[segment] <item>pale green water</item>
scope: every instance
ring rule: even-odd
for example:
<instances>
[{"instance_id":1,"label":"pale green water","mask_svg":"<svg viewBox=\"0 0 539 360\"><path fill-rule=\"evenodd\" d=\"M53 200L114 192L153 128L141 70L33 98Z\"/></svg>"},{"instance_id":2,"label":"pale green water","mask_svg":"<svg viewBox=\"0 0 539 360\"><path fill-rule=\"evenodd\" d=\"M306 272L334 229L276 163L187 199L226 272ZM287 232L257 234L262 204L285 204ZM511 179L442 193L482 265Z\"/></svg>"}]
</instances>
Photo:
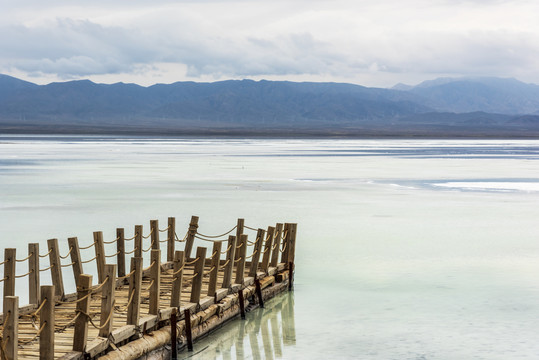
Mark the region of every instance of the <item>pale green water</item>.
<instances>
[{"instance_id":1,"label":"pale green water","mask_svg":"<svg viewBox=\"0 0 539 360\"><path fill-rule=\"evenodd\" d=\"M3 135L0 139L0 211L1 245L18 247L19 254L26 254L27 242L40 242L43 250L46 239L57 236L62 244L68 236L78 236L82 244L91 242L92 231L103 230L106 238L115 238L115 228L144 224L158 218L163 226L168 216L176 216L178 229L186 229L191 214L200 216L200 231L211 235L231 229L238 217L244 217L248 226L257 227L279 222L298 222L296 287L293 302L295 341L267 352L262 341L264 326L244 326L247 332L241 347L236 339L229 352L230 358L261 358L456 359L535 359L539 357L539 279L539 206L539 141L361 140L249 140L44 137L20 138ZM228 358L225 349L199 344L200 358ZM19 284L18 293L25 297L25 285ZM276 328L286 321L279 313ZM259 349L255 347L250 338L258 337ZM267 331L274 331L271 320ZM229 332L239 331L234 325Z\"/></svg>"}]
</instances>

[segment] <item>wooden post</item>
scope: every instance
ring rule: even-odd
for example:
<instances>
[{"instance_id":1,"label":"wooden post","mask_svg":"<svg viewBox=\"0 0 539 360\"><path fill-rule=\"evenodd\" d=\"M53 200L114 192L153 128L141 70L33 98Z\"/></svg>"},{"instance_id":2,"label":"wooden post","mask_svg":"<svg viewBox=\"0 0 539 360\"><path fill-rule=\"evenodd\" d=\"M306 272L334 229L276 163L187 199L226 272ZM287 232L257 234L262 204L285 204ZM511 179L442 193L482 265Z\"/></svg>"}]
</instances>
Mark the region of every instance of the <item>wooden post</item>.
<instances>
[{"instance_id":1,"label":"wooden post","mask_svg":"<svg viewBox=\"0 0 539 360\"><path fill-rule=\"evenodd\" d=\"M73 343L73 351L83 352L85 351L88 335L88 317L84 314L89 314L90 310L90 297L88 296L87 298L78 302L76 308L79 315L75 321ZM92 275L82 274L79 277L77 288L77 297L79 300L91 293L92 279Z\"/></svg>"},{"instance_id":2,"label":"wooden post","mask_svg":"<svg viewBox=\"0 0 539 360\"><path fill-rule=\"evenodd\" d=\"M194 273L195 275L192 280L192 288L190 300L191 303L198 303L200 299L201 292L202 286L202 282L204 274L204 269L206 254L206 247L197 247L196 256L197 260L194 265Z\"/></svg>"},{"instance_id":3,"label":"wooden post","mask_svg":"<svg viewBox=\"0 0 539 360\"><path fill-rule=\"evenodd\" d=\"M283 250L281 256L281 261L279 262L286 264L287 267L289 262L288 259L290 247L291 230L292 224L288 223L284 223L283 240Z\"/></svg>"},{"instance_id":4,"label":"wooden post","mask_svg":"<svg viewBox=\"0 0 539 360\"><path fill-rule=\"evenodd\" d=\"M244 296L243 291L241 288L238 292L238 296L240 308L241 319L245 319L245 313Z\"/></svg>"},{"instance_id":5,"label":"wooden post","mask_svg":"<svg viewBox=\"0 0 539 360\"><path fill-rule=\"evenodd\" d=\"M142 271L143 259L140 257L131 258L131 271L135 272L130 276L129 281L129 298L133 293L133 299L128 307L127 318L127 325L133 325L138 326L138 323L140 315L140 293L142 285Z\"/></svg>"},{"instance_id":6,"label":"wooden post","mask_svg":"<svg viewBox=\"0 0 539 360\"><path fill-rule=\"evenodd\" d=\"M54 285L48 285L46 286L41 286L41 301L46 303L44 303L40 313L40 329L43 328L39 338L40 360L49 360L54 359L54 336L55 318L54 314L55 296L55 292Z\"/></svg>"},{"instance_id":7,"label":"wooden post","mask_svg":"<svg viewBox=\"0 0 539 360\"><path fill-rule=\"evenodd\" d=\"M31 304L40 305L40 288L39 290L40 282L39 259L39 243L31 243L28 245L29 261L29 303Z\"/></svg>"},{"instance_id":8,"label":"wooden post","mask_svg":"<svg viewBox=\"0 0 539 360\"><path fill-rule=\"evenodd\" d=\"M150 227L151 235L150 240L151 238L151 248L154 249L160 249L159 235L159 231L158 220L150 220Z\"/></svg>"},{"instance_id":9,"label":"wooden post","mask_svg":"<svg viewBox=\"0 0 539 360\"><path fill-rule=\"evenodd\" d=\"M126 274L125 251L125 233L123 228L118 228L116 229L117 241L117 263L118 277L124 277Z\"/></svg>"},{"instance_id":10,"label":"wooden post","mask_svg":"<svg viewBox=\"0 0 539 360\"><path fill-rule=\"evenodd\" d=\"M238 243L238 245L241 240L241 235L243 234L244 228L244 219L240 218L237 221L236 234L236 238ZM235 261L237 261L239 257L239 252L236 252L235 257Z\"/></svg>"},{"instance_id":11,"label":"wooden post","mask_svg":"<svg viewBox=\"0 0 539 360\"><path fill-rule=\"evenodd\" d=\"M8 296L15 296L15 292L16 258L16 248L6 248L4 252L4 294L3 292L4 299ZM3 312L5 314L7 310L6 305L4 300Z\"/></svg>"},{"instance_id":12,"label":"wooden post","mask_svg":"<svg viewBox=\"0 0 539 360\"><path fill-rule=\"evenodd\" d=\"M56 295L59 299L63 299L65 294L64 290L62 272L60 257L59 252L58 239L51 239L47 240L49 251L49 257L51 269L50 268L52 282L55 287Z\"/></svg>"},{"instance_id":13,"label":"wooden post","mask_svg":"<svg viewBox=\"0 0 539 360\"><path fill-rule=\"evenodd\" d=\"M289 262L288 264L289 276L288 291L290 291L293 289L294 271L294 264L293 262Z\"/></svg>"},{"instance_id":14,"label":"wooden post","mask_svg":"<svg viewBox=\"0 0 539 360\"><path fill-rule=\"evenodd\" d=\"M167 262L171 262L174 261L175 249L175 218L173 217L169 217L168 220L167 241Z\"/></svg>"},{"instance_id":15,"label":"wooden post","mask_svg":"<svg viewBox=\"0 0 539 360\"><path fill-rule=\"evenodd\" d=\"M182 286L183 277L184 255L183 251L176 251L175 254L173 272L172 289L170 307L175 307L179 308L180 306Z\"/></svg>"},{"instance_id":16,"label":"wooden post","mask_svg":"<svg viewBox=\"0 0 539 360\"><path fill-rule=\"evenodd\" d=\"M258 298L259 304L261 308L264 308L264 303L263 298L260 281L259 279L255 279L255 285L256 293Z\"/></svg>"},{"instance_id":17,"label":"wooden post","mask_svg":"<svg viewBox=\"0 0 539 360\"><path fill-rule=\"evenodd\" d=\"M171 314L170 322L171 330L171 360L177 360L177 316L176 309L174 309Z\"/></svg>"},{"instance_id":18,"label":"wooden post","mask_svg":"<svg viewBox=\"0 0 539 360\"><path fill-rule=\"evenodd\" d=\"M4 307L8 312L4 311L4 319L3 342L2 346L5 346L5 351L6 359L13 360L18 360L18 332L19 310L19 298L16 296L6 296L4 299Z\"/></svg>"},{"instance_id":19,"label":"wooden post","mask_svg":"<svg viewBox=\"0 0 539 360\"><path fill-rule=\"evenodd\" d=\"M297 223L292 223L294 224L290 224L288 244L289 249L288 251L288 255L287 262L291 262L294 263L295 259L295 249L296 241Z\"/></svg>"},{"instance_id":20,"label":"wooden post","mask_svg":"<svg viewBox=\"0 0 539 360\"><path fill-rule=\"evenodd\" d=\"M256 279L258 268L260 256L262 249L263 240L265 232L263 229L258 229L257 233L254 247L253 251L253 255L251 261L251 265L250 269L249 274L250 277L254 277Z\"/></svg>"},{"instance_id":21,"label":"wooden post","mask_svg":"<svg viewBox=\"0 0 539 360\"><path fill-rule=\"evenodd\" d=\"M262 270L267 273L269 267L272 250L273 243L273 239L275 228L271 226L269 226L267 230L263 256L262 265Z\"/></svg>"},{"instance_id":22,"label":"wooden post","mask_svg":"<svg viewBox=\"0 0 539 360\"><path fill-rule=\"evenodd\" d=\"M153 283L150 289L149 294L150 297L149 302L149 314L154 315L158 315L159 311L160 288L161 268L160 259L161 253L159 249L151 249L151 257L150 261L151 265L150 274L150 278Z\"/></svg>"},{"instance_id":23,"label":"wooden post","mask_svg":"<svg viewBox=\"0 0 539 360\"><path fill-rule=\"evenodd\" d=\"M247 241L248 237L245 233L240 236L240 242L237 247L239 255L237 260L235 284L243 284L244 278L245 267L246 255L246 249L248 244Z\"/></svg>"},{"instance_id":24,"label":"wooden post","mask_svg":"<svg viewBox=\"0 0 539 360\"><path fill-rule=\"evenodd\" d=\"M223 281L222 288L228 288L231 286L234 263L236 248L236 237L231 235L230 235L228 239L228 245L227 243L228 249L226 259L226 263L223 276Z\"/></svg>"},{"instance_id":25,"label":"wooden post","mask_svg":"<svg viewBox=\"0 0 539 360\"><path fill-rule=\"evenodd\" d=\"M100 325L99 336L102 337L108 338L113 328L113 317L114 307L113 309L115 298L116 268L116 264L108 264L104 266L103 275L104 279L108 279L107 283L103 286L102 290L102 294Z\"/></svg>"},{"instance_id":26,"label":"wooden post","mask_svg":"<svg viewBox=\"0 0 539 360\"><path fill-rule=\"evenodd\" d=\"M198 226L199 217L197 216L192 216L191 219L189 227L185 245L184 254L188 260L191 258L191 253L194 242L195 236L197 232Z\"/></svg>"},{"instance_id":27,"label":"wooden post","mask_svg":"<svg viewBox=\"0 0 539 360\"><path fill-rule=\"evenodd\" d=\"M75 282L76 285L79 286L80 275L83 274L83 267L81 259L80 250L77 237L68 238L68 244L71 250L70 254Z\"/></svg>"},{"instance_id":28,"label":"wooden post","mask_svg":"<svg viewBox=\"0 0 539 360\"><path fill-rule=\"evenodd\" d=\"M142 258L143 240L143 226L141 225L136 225L135 228L135 243L134 247L135 251L134 253L134 257L141 258Z\"/></svg>"},{"instance_id":29,"label":"wooden post","mask_svg":"<svg viewBox=\"0 0 539 360\"><path fill-rule=\"evenodd\" d=\"M270 265L272 267L276 267L278 263L279 256L281 244L281 236L283 227L283 223L278 223L276 226L274 236L274 242L272 249L272 253Z\"/></svg>"},{"instance_id":30,"label":"wooden post","mask_svg":"<svg viewBox=\"0 0 539 360\"><path fill-rule=\"evenodd\" d=\"M191 320L190 311L188 308L184 310L184 316L186 333L186 337L188 349L188 351L193 351L193 342L192 337Z\"/></svg>"},{"instance_id":31,"label":"wooden post","mask_svg":"<svg viewBox=\"0 0 539 360\"><path fill-rule=\"evenodd\" d=\"M94 245L96 257L96 263L98 276L98 280L99 284L103 283L104 279L105 279L104 270L106 262L105 252L103 239L103 235L102 231L97 231L93 233L95 245Z\"/></svg>"},{"instance_id":32,"label":"wooden post","mask_svg":"<svg viewBox=\"0 0 539 360\"><path fill-rule=\"evenodd\" d=\"M219 268L220 264L221 246L222 245L221 241L215 241L213 245L211 263L211 271L209 280L208 291L207 296L214 296L216 292L217 288L217 284Z\"/></svg>"}]
</instances>

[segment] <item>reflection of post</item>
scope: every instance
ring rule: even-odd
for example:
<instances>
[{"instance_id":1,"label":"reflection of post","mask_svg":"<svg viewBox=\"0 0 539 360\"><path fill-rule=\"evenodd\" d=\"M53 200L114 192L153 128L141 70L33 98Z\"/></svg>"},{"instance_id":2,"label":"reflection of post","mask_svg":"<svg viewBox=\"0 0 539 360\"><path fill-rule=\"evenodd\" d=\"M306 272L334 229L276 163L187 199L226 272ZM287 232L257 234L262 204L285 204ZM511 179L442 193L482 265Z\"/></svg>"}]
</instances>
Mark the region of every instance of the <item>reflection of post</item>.
<instances>
[{"instance_id":1,"label":"reflection of post","mask_svg":"<svg viewBox=\"0 0 539 360\"><path fill-rule=\"evenodd\" d=\"M294 294L289 292L288 297L288 301L283 304L282 314L283 330L283 341L285 346L292 345L296 345L295 323L294 314Z\"/></svg>"},{"instance_id":2,"label":"reflection of post","mask_svg":"<svg viewBox=\"0 0 539 360\"><path fill-rule=\"evenodd\" d=\"M255 359L261 359L260 351L258 341L257 334L259 333L250 330L249 335L249 340L252 353L252 358Z\"/></svg>"},{"instance_id":3,"label":"reflection of post","mask_svg":"<svg viewBox=\"0 0 539 360\"><path fill-rule=\"evenodd\" d=\"M269 329L269 323L270 319L272 320L276 318L276 313L275 315L271 310L270 317L266 317L262 318L262 316L256 320L260 323L261 329L261 334L263 343L265 359L270 360L274 359L273 353L274 355ZM262 311L258 312L262 315L263 313ZM280 347L280 339L278 339L279 345Z\"/></svg>"},{"instance_id":4,"label":"reflection of post","mask_svg":"<svg viewBox=\"0 0 539 360\"><path fill-rule=\"evenodd\" d=\"M280 358L283 356L282 349L281 338L282 340L281 330L281 326L278 318L276 314L270 318L271 324L271 328L273 344L274 353L276 358ZM274 307L274 311L281 312L281 317L282 319L281 304L279 304L279 307Z\"/></svg>"},{"instance_id":5,"label":"reflection of post","mask_svg":"<svg viewBox=\"0 0 539 360\"><path fill-rule=\"evenodd\" d=\"M245 321L241 321L239 325L239 331L235 346L236 352L236 359L243 359L245 356L244 351L244 347L245 327Z\"/></svg>"}]
</instances>

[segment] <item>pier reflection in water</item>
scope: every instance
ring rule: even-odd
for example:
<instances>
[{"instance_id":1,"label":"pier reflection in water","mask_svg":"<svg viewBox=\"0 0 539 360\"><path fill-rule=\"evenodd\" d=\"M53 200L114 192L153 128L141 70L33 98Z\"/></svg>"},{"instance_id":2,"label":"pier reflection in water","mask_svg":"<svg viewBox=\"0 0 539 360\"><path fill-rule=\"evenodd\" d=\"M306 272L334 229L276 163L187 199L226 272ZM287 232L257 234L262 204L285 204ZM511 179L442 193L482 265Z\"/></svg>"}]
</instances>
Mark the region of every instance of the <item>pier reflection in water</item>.
<instances>
[{"instance_id":1,"label":"pier reflection in water","mask_svg":"<svg viewBox=\"0 0 539 360\"><path fill-rule=\"evenodd\" d=\"M198 358L227 360L238 359L279 359L284 356L287 348L296 344L296 339L294 315L294 292L287 292L265 302L265 308L257 308L246 314L246 319L242 320L238 317L226 324L215 333L195 343L193 352L182 351L177 358L182 359Z\"/></svg>"}]
</instances>

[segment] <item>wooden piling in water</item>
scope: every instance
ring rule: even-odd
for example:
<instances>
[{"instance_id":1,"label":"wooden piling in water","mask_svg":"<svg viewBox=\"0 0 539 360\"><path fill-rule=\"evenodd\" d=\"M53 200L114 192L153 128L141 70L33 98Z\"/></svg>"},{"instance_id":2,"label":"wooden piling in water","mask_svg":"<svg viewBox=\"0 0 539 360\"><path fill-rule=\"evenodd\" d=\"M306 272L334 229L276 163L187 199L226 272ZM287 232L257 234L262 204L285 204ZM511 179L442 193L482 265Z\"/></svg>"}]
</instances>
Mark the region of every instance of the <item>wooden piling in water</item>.
<instances>
[{"instance_id":1,"label":"wooden piling in water","mask_svg":"<svg viewBox=\"0 0 539 360\"><path fill-rule=\"evenodd\" d=\"M184 310L184 315L185 325L186 337L188 349L188 351L193 351L193 341L192 337L191 318L190 311L188 308Z\"/></svg>"},{"instance_id":2,"label":"wooden piling in water","mask_svg":"<svg viewBox=\"0 0 539 360\"><path fill-rule=\"evenodd\" d=\"M64 289L62 271L59 252L58 239L57 238L47 240L49 252L50 267L51 275L52 282L55 287L56 297L61 300L63 299L65 294Z\"/></svg>"}]
</instances>

